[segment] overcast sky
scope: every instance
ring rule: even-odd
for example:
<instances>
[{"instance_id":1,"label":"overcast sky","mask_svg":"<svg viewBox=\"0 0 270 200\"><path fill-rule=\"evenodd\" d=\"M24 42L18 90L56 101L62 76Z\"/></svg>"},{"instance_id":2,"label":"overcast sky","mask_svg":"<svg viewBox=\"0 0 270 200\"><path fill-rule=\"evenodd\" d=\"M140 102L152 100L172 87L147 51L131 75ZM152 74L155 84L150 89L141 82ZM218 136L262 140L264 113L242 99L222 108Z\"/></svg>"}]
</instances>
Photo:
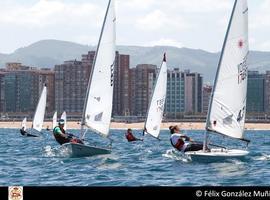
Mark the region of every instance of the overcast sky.
<instances>
[{"instance_id":1,"label":"overcast sky","mask_svg":"<svg viewBox=\"0 0 270 200\"><path fill-rule=\"evenodd\" d=\"M146 46L163 45L201 49L213 52L220 51L231 12L234 0L116 0L117 30L117 45L133 45ZM108 0L0 0L0 53L10 53L17 49L31 44L40 40L49 39L65 40L82 44L92 45L96 45L99 37L100 31ZM270 0L249 0L249 29L250 49L255 50L270 51Z\"/></svg>"}]
</instances>

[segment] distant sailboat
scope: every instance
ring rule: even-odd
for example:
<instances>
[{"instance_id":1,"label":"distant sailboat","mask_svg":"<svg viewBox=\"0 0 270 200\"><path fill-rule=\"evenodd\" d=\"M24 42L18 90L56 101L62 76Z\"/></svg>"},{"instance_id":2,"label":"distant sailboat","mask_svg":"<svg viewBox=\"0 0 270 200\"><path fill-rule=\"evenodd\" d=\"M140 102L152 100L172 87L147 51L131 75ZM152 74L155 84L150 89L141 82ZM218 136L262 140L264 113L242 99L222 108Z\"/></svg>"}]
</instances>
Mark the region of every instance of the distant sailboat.
<instances>
[{"instance_id":1,"label":"distant sailboat","mask_svg":"<svg viewBox=\"0 0 270 200\"><path fill-rule=\"evenodd\" d=\"M22 124L22 129L20 129L25 131L25 136L38 137L38 135L32 133L36 132L39 133L40 133L42 129L44 120L45 113L46 107L47 92L47 88L46 83L43 88L42 92L37 105L33 120L32 127L28 132L26 129L26 119L25 117ZM25 128L24 130L23 128L24 126ZM22 134L22 131L21 132Z\"/></svg>"},{"instance_id":2,"label":"distant sailboat","mask_svg":"<svg viewBox=\"0 0 270 200\"><path fill-rule=\"evenodd\" d=\"M146 121L144 127L144 134L149 134L155 138L159 138L160 128L162 122L165 103L166 99L167 79L167 71L166 58L166 54L164 54L164 56L161 67L160 66L159 72L154 89L150 104L148 110Z\"/></svg>"},{"instance_id":3,"label":"distant sailboat","mask_svg":"<svg viewBox=\"0 0 270 200\"><path fill-rule=\"evenodd\" d=\"M68 129L67 128L67 116L65 111L64 111L61 116L61 119L63 119L65 124L64 125L64 130Z\"/></svg>"},{"instance_id":4,"label":"distant sailboat","mask_svg":"<svg viewBox=\"0 0 270 200\"><path fill-rule=\"evenodd\" d=\"M25 117L22 122L22 129L25 130L27 129L27 125L26 124L27 122L27 118Z\"/></svg>"},{"instance_id":5,"label":"distant sailboat","mask_svg":"<svg viewBox=\"0 0 270 200\"><path fill-rule=\"evenodd\" d=\"M206 129L204 143L204 150L208 142L208 135L207 131L238 139L248 142L250 141L243 138L246 109L247 79L247 59L249 50L248 43L248 11L247 0L235 0L233 9L222 50L216 75L211 97L206 124ZM194 159L199 158L219 157L223 158L230 157L239 157L247 155L249 152L245 150L221 148L216 148L207 153L205 150L185 153L189 155Z\"/></svg>"},{"instance_id":6,"label":"distant sailboat","mask_svg":"<svg viewBox=\"0 0 270 200\"><path fill-rule=\"evenodd\" d=\"M91 74L88 85L87 90L83 112L81 123L81 139L84 139L87 131L89 129L99 134L104 137L108 137L110 128L111 117L112 111L113 89L113 79L115 60L115 9L114 0L109 0L109 1L101 32L99 42L97 47L95 59L93 64L93 68ZM66 147L70 153L72 157L90 156L102 154L107 154L111 152L111 148L105 148L80 144L67 143L62 145Z\"/></svg>"},{"instance_id":7,"label":"distant sailboat","mask_svg":"<svg viewBox=\"0 0 270 200\"><path fill-rule=\"evenodd\" d=\"M53 116L52 129L53 130L57 125L57 112L56 110Z\"/></svg>"}]
</instances>

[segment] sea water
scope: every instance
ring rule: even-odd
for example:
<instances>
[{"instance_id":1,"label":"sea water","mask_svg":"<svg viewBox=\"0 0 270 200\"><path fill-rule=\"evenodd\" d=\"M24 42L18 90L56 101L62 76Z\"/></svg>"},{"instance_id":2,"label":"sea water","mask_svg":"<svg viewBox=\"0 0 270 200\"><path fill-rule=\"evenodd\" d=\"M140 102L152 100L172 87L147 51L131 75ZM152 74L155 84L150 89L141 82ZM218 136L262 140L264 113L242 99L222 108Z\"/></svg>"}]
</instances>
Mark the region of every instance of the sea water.
<instances>
[{"instance_id":1,"label":"sea water","mask_svg":"<svg viewBox=\"0 0 270 200\"><path fill-rule=\"evenodd\" d=\"M168 131L162 130L160 136L160 140L153 138L148 135L144 136L144 142L128 142L124 136L125 130L111 130L112 148L112 153L107 155L78 158L70 158L68 154L55 140L50 131L43 131L42 137L34 138L21 136L18 129L0 129L0 186L20 185L23 186L270 186L270 131L246 131L244 136L252 142L248 145L249 155L242 159L233 159L221 160L213 162L194 162L184 157L173 149L169 140L170 136ZM245 149L246 147L245 142L227 138L219 135L211 135L210 139L211 143ZM204 135L204 131L192 130L187 130L183 132L195 140L202 141ZM90 132L86 136L86 141L94 142L98 145L103 143L106 139L98 137ZM134 134L138 137L142 137L142 130L134 130ZM78 130L67 130L71 133L78 134Z\"/></svg>"}]
</instances>

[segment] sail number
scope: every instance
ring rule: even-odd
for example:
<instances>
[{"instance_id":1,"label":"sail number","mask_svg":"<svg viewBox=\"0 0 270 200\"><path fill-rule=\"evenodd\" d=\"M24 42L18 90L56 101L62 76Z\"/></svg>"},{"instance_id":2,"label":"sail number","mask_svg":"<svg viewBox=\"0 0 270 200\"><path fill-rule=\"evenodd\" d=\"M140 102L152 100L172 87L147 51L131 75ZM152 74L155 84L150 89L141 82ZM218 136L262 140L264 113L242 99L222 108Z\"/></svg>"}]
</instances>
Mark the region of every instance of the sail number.
<instances>
[{"instance_id":1,"label":"sail number","mask_svg":"<svg viewBox=\"0 0 270 200\"><path fill-rule=\"evenodd\" d=\"M244 58L242 63L238 64L238 84L242 83L247 77L247 54Z\"/></svg>"},{"instance_id":2,"label":"sail number","mask_svg":"<svg viewBox=\"0 0 270 200\"><path fill-rule=\"evenodd\" d=\"M164 108L165 100L165 98L163 98L158 100L157 101L157 112L163 112Z\"/></svg>"}]
</instances>

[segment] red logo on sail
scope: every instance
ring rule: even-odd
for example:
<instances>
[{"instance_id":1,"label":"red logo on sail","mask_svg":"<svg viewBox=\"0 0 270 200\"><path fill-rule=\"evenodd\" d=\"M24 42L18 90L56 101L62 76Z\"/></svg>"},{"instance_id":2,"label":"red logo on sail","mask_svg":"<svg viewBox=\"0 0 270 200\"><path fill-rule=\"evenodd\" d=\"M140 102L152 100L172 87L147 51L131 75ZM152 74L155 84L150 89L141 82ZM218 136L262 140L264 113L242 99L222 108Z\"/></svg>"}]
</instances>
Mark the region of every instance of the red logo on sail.
<instances>
[{"instance_id":1,"label":"red logo on sail","mask_svg":"<svg viewBox=\"0 0 270 200\"><path fill-rule=\"evenodd\" d=\"M242 48L244 44L243 40L239 40L238 43L238 47L241 48Z\"/></svg>"}]
</instances>

